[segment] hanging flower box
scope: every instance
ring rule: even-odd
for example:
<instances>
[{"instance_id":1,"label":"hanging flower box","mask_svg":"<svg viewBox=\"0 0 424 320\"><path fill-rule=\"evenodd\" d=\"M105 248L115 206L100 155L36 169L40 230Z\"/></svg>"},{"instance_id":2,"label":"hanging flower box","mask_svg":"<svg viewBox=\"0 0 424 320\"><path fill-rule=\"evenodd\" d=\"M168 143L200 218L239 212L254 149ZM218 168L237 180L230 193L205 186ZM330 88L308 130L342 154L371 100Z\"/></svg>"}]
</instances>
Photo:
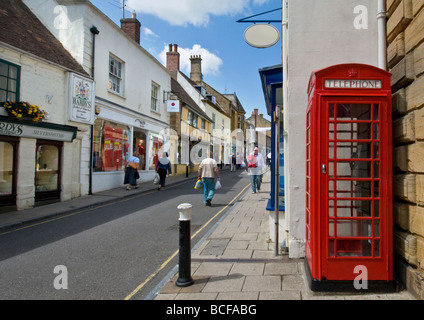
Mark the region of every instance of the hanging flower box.
<instances>
[{"instance_id":1,"label":"hanging flower box","mask_svg":"<svg viewBox=\"0 0 424 320\"><path fill-rule=\"evenodd\" d=\"M12 101L10 102L6 102L0 103L0 106L4 108L7 112L8 116L14 118L21 120L30 120L36 122L45 119L46 112L44 110L40 110L40 106L33 105L27 102L16 102Z\"/></svg>"}]
</instances>

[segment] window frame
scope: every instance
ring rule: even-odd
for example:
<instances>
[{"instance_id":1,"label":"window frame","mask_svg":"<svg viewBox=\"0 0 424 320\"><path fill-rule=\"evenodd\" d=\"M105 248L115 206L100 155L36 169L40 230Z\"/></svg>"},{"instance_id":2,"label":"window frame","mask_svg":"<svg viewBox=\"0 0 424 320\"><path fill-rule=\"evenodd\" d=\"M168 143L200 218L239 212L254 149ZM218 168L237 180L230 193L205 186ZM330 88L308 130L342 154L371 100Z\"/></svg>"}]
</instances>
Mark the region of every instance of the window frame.
<instances>
[{"instance_id":1,"label":"window frame","mask_svg":"<svg viewBox=\"0 0 424 320\"><path fill-rule=\"evenodd\" d=\"M158 113L160 113L160 108L159 104L160 98L160 85L152 81L151 86L151 105L150 107L151 111Z\"/></svg>"},{"instance_id":2,"label":"window frame","mask_svg":"<svg viewBox=\"0 0 424 320\"><path fill-rule=\"evenodd\" d=\"M6 88L4 88L4 89L0 87L0 91L4 91L6 96L6 100L2 101L4 99L0 99L0 102L12 101L16 101L16 102L20 101L20 90L21 70L21 66L17 65L6 60L0 59L0 64L3 63L7 66L7 74L5 75L0 74L0 78L6 78ZM10 67L12 67L16 68L16 78L14 78L10 77ZM15 91L9 90L10 81L16 81L16 89ZM15 95L15 99L10 99L9 97L9 93L13 93Z\"/></svg>"},{"instance_id":3,"label":"window frame","mask_svg":"<svg viewBox=\"0 0 424 320\"><path fill-rule=\"evenodd\" d=\"M109 65L108 69L109 77L109 91L111 92L122 96L124 91L124 76L123 78L124 70L124 62L111 54L109 56ZM116 66L112 66L112 62L116 63L118 65ZM112 67L117 67L116 72L115 70L111 70ZM115 87L114 86L119 87L117 91Z\"/></svg>"}]
</instances>

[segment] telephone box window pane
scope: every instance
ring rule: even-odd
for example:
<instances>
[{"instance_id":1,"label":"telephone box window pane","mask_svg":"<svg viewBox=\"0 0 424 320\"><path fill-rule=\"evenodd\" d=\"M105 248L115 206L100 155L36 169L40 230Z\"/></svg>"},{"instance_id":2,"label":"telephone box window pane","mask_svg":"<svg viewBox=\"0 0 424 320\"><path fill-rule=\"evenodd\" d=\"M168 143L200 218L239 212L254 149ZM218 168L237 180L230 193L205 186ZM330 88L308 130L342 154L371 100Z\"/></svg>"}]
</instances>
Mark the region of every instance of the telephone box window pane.
<instances>
[{"instance_id":1,"label":"telephone box window pane","mask_svg":"<svg viewBox=\"0 0 424 320\"><path fill-rule=\"evenodd\" d=\"M329 215L330 217L334 217L334 200L329 200Z\"/></svg>"},{"instance_id":2,"label":"telephone box window pane","mask_svg":"<svg viewBox=\"0 0 424 320\"><path fill-rule=\"evenodd\" d=\"M374 178L379 178L379 162L374 162Z\"/></svg>"},{"instance_id":3,"label":"telephone box window pane","mask_svg":"<svg viewBox=\"0 0 424 320\"><path fill-rule=\"evenodd\" d=\"M374 138L375 140L379 139L379 124L375 123L377 124L374 124L374 134L373 132Z\"/></svg>"},{"instance_id":4,"label":"telephone box window pane","mask_svg":"<svg viewBox=\"0 0 424 320\"><path fill-rule=\"evenodd\" d=\"M350 178L348 177L363 178L371 178L371 162L367 161L352 161L348 162L337 162L337 177L343 177Z\"/></svg>"},{"instance_id":5,"label":"telephone box window pane","mask_svg":"<svg viewBox=\"0 0 424 320\"><path fill-rule=\"evenodd\" d=\"M337 223L337 237L371 237L371 221L373 220L364 220L360 219L362 220L338 220Z\"/></svg>"},{"instance_id":6,"label":"telephone box window pane","mask_svg":"<svg viewBox=\"0 0 424 320\"><path fill-rule=\"evenodd\" d=\"M366 142L346 141L337 141L337 159L369 159L371 155L371 144Z\"/></svg>"},{"instance_id":7,"label":"telephone box window pane","mask_svg":"<svg viewBox=\"0 0 424 320\"><path fill-rule=\"evenodd\" d=\"M375 121L379 120L379 106L378 104L374 104L374 119Z\"/></svg>"},{"instance_id":8,"label":"telephone box window pane","mask_svg":"<svg viewBox=\"0 0 424 320\"><path fill-rule=\"evenodd\" d=\"M334 220L330 219L332 220L329 220L329 225L328 236L330 237L334 237Z\"/></svg>"},{"instance_id":9,"label":"telephone box window pane","mask_svg":"<svg viewBox=\"0 0 424 320\"><path fill-rule=\"evenodd\" d=\"M329 117L330 121L334 121L334 104L329 104Z\"/></svg>"},{"instance_id":10,"label":"telephone box window pane","mask_svg":"<svg viewBox=\"0 0 424 320\"><path fill-rule=\"evenodd\" d=\"M337 217L371 217L371 201L367 200L338 200L337 203Z\"/></svg>"},{"instance_id":11,"label":"telephone box window pane","mask_svg":"<svg viewBox=\"0 0 424 320\"><path fill-rule=\"evenodd\" d=\"M380 216L379 213L379 200L374 200L374 217L378 217Z\"/></svg>"},{"instance_id":12,"label":"telephone box window pane","mask_svg":"<svg viewBox=\"0 0 424 320\"><path fill-rule=\"evenodd\" d=\"M361 256L370 257L371 255L371 245L369 241L370 240L337 240L337 256L339 257L350 256Z\"/></svg>"},{"instance_id":13,"label":"telephone box window pane","mask_svg":"<svg viewBox=\"0 0 424 320\"><path fill-rule=\"evenodd\" d=\"M374 144L374 159L379 159L379 144L380 143L376 142Z\"/></svg>"},{"instance_id":14,"label":"telephone box window pane","mask_svg":"<svg viewBox=\"0 0 424 320\"><path fill-rule=\"evenodd\" d=\"M354 180L350 181L337 181L337 197L340 198L349 198L353 197L356 198L363 197L368 198L366 197L371 197L371 182L369 181L357 181Z\"/></svg>"},{"instance_id":15,"label":"telephone box window pane","mask_svg":"<svg viewBox=\"0 0 424 320\"><path fill-rule=\"evenodd\" d=\"M329 196L330 198L334 198L334 181L330 180L329 183Z\"/></svg>"},{"instance_id":16,"label":"telephone box window pane","mask_svg":"<svg viewBox=\"0 0 424 320\"><path fill-rule=\"evenodd\" d=\"M371 140L371 123L337 123L336 129L337 131L336 136L338 140Z\"/></svg>"},{"instance_id":17,"label":"telephone box window pane","mask_svg":"<svg viewBox=\"0 0 424 320\"><path fill-rule=\"evenodd\" d=\"M329 162L328 170L328 174L330 178L334 178L334 162Z\"/></svg>"},{"instance_id":18,"label":"telephone box window pane","mask_svg":"<svg viewBox=\"0 0 424 320\"><path fill-rule=\"evenodd\" d=\"M380 240L374 240L374 256L376 257L380 257Z\"/></svg>"},{"instance_id":19,"label":"telephone box window pane","mask_svg":"<svg viewBox=\"0 0 424 320\"><path fill-rule=\"evenodd\" d=\"M334 257L334 251L335 241L333 239L329 239L329 255L330 257Z\"/></svg>"},{"instance_id":20,"label":"telephone box window pane","mask_svg":"<svg viewBox=\"0 0 424 320\"><path fill-rule=\"evenodd\" d=\"M334 144L335 143L331 142L329 144L328 154L329 153L328 155L329 159L334 159Z\"/></svg>"},{"instance_id":21,"label":"telephone box window pane","mask_svg":"<svg viewBox=\"0 0 424 320\"><path fill-rule=\"evenodd\" d=\"M371 105L369 104L337 104L337 119L340 120L371 120Z\"/></svg>"},{"instance_id":22,"label":"telephone box window pane","mask_svg":"<svg viewBox=\"0 0 424 320\"><path fill-rule=\"evenodd\" d=\"M374 181L374 197L378 198L379 196L379 181Z\"/></svg>"},{"instance_id":23,"label":"telephone box window pane","mask_svg":"<svg viewBox=\"0 0 424 320\"><path fill-rule=\"evenodd\" d=\"M374 220L374 237L380 237L380 231L379 224L380 226L379 221L380 220Z\"/></svg>"},{"instance_id":24,"label":"telephone box window pane","mask_svg":"<svg viewBox=\"0 0 424 320\"><path fill-rule=\"evenodd\" d=\"M334 140L334 123L329 123L329 140Z\"/></svg>"}]
</instances>

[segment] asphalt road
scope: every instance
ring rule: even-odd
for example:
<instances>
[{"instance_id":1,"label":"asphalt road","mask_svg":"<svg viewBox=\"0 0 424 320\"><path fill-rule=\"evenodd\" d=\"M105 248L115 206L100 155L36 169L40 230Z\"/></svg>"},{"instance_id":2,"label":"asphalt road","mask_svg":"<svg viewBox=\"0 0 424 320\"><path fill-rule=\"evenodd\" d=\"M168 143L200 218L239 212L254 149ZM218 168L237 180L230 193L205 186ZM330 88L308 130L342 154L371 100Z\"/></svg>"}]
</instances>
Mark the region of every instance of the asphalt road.
<instances>
[{"instance_id":1,"label":"asphalt road","mask_svg":"<svg viewBox=\"0 0 424 320\"><path fill-rule=\"evenodd\" d=\"M28 300L103 300L144 299L178 263L179 226L177 206L182 203L189 203L193 205L191 225L192 229L192 247L198 243L206 233L234 204L242 195L250 183L248 174L241 170L235 173L227 171L221 174L222 189L217 192L212 202L212 207L204 207L203 202L202 190L195 190L193 181L184 182L161 191L148 192L102 206L88 209L74 215L40 223L28 228L5 234L0 236L0 299L5 300L15 299Z\"/></svg>"}]
</instances>

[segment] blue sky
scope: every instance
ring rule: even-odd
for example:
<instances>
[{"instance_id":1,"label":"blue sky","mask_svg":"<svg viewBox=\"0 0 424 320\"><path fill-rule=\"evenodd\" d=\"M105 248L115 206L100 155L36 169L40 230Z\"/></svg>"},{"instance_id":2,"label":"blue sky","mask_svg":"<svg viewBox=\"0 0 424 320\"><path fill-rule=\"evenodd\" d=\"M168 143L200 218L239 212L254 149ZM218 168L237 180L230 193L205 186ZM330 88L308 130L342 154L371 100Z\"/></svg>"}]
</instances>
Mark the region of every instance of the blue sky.
<instances>
[{"instance_id":1,"label":"blue sky","mask_svg":"<svg viewBox=\"0 0 424 320\"><path fill-rule=\"evenodd\" d=\"M160 61L165 64L165 53L168 49L168 44L177 44L181 57L181 71L190 76L189 56L194 54L202 56L202 70L204 81L222 93L236 93L246 112L246 117L250 116L254 108L258 108L260 112L268 119L263 93L258 70L265 67L281 64L281 37L277 44L270 48L260 49L252 47L244 41L244 32L252 23L236 23L237 20L272 10L281 8L281 0L127 0L126 18L131 17L131 13L135 11L142 26L141 45ZM89 0L113 21L120 26L120 20L123 16L122 5L122 0ZM281 19L281 9L255 18L272 20ZM281 24L273 23L275 27L281 30Z\"/></svg>"}]
</instances>

